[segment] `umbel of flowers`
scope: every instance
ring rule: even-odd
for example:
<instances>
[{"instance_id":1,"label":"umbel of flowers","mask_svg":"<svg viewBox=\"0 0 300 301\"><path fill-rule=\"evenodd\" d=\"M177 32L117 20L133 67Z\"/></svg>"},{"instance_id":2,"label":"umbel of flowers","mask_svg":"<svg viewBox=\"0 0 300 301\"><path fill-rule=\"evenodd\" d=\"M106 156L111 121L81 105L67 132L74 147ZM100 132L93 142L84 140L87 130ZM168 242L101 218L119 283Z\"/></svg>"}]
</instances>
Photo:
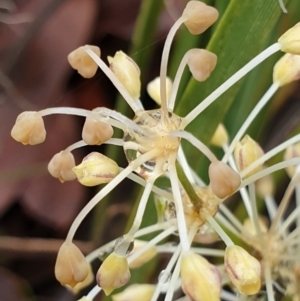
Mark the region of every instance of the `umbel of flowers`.
<instances>
[{"instance_id":1,"label":"umbel of flowers","mask_svg":"<svg viewBox=\"0 0 300 301\"><path fill-rule=\"evenodd\" d=\"M251 122L273 95L279 87L299 78L300 30L299 24L287 31L279 40L253 59L219 87L183 118L174 114L173 110L181 77L186 66L197 81L205 81L216 66L217 56L203 49L191 49L183 57L173 82L167 76L168 59L172 40L178 28L184 24L192 34L201 34L217 20L219 14L214 8L198 1L190 1L180 17L171 28L166 40L161 59L160 77L149 83L147 89L150 96L161 106L157 110L145 111L140 100L140 70L133 60L121 51L108 58L108 67L101 58L99 47L86 45L75 50L68 56L69 64L85 78L93 77L99 67L106 74L135 113L133 120L115 111L102 107L91 111L74 108L50 108L37 112L25 112L19 115L11 133L13 138L21 143L34 145L42 142L46 139L43 117L53 114L71 114L86 117L82 133L82 139L54 156L48 166L49 172L62 182L77 179L82 184L88 186L106 184L79 213L71 226L66 239L59 251L55 268L55 274L60 283L78 290L89 282L92 277L90 262L102 252L112 249L96 274L97 285L81 300L90 301L102 290L109 295L117 288L124 286L130 279L130 269L139 267L158 253L172 253L170 261L160 275L156 285L137 285L128 287L121 293L114 296L114 300L147 300L155 301L161 293L166 293L165 301L172 300L174 291L181 287L188 300L204 301L224 299L235 300L235 294L254 295L260 292L262 285L266 284L269 300L273 299L272 278L277 262L254 257L244 248L235 244L222 228L226 228L234 234L242 236L234 227L245 233L244 229L222 202L238 190L249 215L249 223L255 226L255 235L261 234L256 206L254 182L276 170L300 164L299 158L290 158L277 165L263 169L262 164L276 153L300 140L295 137L265 155L257 143L247 136L242 138ZM229 145L226 129L220 125L211 142L224 149L224 156L220 161L209 148L185 129L199 114L242 77L268 57L279 50L287 52L274 68L273 84L258 103ZM72 241L78 227L89 212L126 177L145 187L131 228L125 235L96 250L85 258ZM100 153L94 152L83 159L82 163L76 166L72 150L88 145L99 145L104 143L122 146L129 164L122 170L114 161ZM204 183L191 169L181 147L181 139L187 140L211 161L208 171L209 183ZM150 193L156 193L159 216L158 223L143 229L139 229ZM221 238L226 246L225 251L211 248L192 248L192 242L211 243ZM154 183L159 176L168 176L171 184L170 191L161 190ZM175 246L159 244L162 240L178 231L179 243ZM224 257L224 265L218 266L212 265L204 256ZM155 238L147 242L137 240L137 238L156 231L161 231ZM123 139L113 138L113 127L121 129L124 133ZM244 240L261 253L265 249L257 244L254 238L250 241ZM231 287L231 292L222 289L224 283ZM278 213L277 221L283 213Z\"/></svg>"}]
</instances>

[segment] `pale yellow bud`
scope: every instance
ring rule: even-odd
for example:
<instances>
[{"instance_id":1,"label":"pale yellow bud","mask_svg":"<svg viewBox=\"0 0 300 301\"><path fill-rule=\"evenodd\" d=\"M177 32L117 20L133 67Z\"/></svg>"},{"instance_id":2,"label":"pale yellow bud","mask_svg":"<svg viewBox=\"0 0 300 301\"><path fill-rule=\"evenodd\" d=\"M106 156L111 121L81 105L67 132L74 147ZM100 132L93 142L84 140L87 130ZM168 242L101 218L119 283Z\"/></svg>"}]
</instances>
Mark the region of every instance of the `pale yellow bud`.
<instances>
[{"instance_id":1,"label":"pale yellow bud","mask_svg":"<svg viewBox=\"0 0 300 301\"><path fill-rule=\"evenodd\" d=\"M263 150L261 148L258 143L253 140L249 135L247 135L239 142L237 142L234 151L234 155L237 166L239 171L241 172L258 159L264 154ZM261 164L250 172L245 175L245 177L248 177L260 171L261 170L263 165Z\"/></svg>"},{"instance_id":2,"label":"pale yellow bud","mask_svg":"<svg viewBox=\"0 0 300 301\"><path fill-rule=\"evenodd\" d=\"M296 144L289 146L286 150L284 154L284 160L288 160L294 158L300 157L300 143L296 143ZM289 177L291 178L294 176L296 169L297 166L290 166L285 169Z\"/></svg>"},{"instance_id":3,"label":"pale yellow bud","mask_svg":"<svg viewBox=\"0 0 300 301\"><path fill-rule=\"evenodd\" d=\"M141 85L140 78L140 70L136 63L128 56L122 51L117 51L114 57L108 57L108 61L110 65L110 68L116 76L133 99L138 99L140 96Z\"/></svg>"},{"instance_id":4,"label":"pale yellow bud","mask_svg":"<svg viewBox=\"0 0 300 301\"><path fill-rule=\"evenodd\" d=\"M98 66L92 58L85 52L84 48L88 48L93 52L99 57L100 57L100 48L96 46L89 45L85 45L78 48L70 53L67 58L69 63L73 69L77 70L80 75L85 78L89 78L93 77L96 73L98 68Z\"/></svg>"},{"instance_id":5,"label":"pale yellow bud","mask_svg":"<svg viewBox=\"0 0 300 301\"><path fill-rule=\"evenodd\" d=\"M76 179L76 175L72 169L75 167L75 162L74 157L72 153L68 151L61 151L61 152L53 156L51 160L48 165L48 170L50 174L54 177L59 179L60 182L70 181Z\"/></svg>"},{"instance_id":6,"label":"pale yellow bud","mask_svg":"<svg viewBox=\"0 0 300 301\"><path fill-rule=\"evenodd\" d=\"M55 274L56 278L62 285L66 285L74 287L79 283L84 281L88 276L90 268L88 263L83 255L77 246L76 246L71 242L65 241L60 248L58 253L56 262L55 267Z\"/></svg>"},{"instance_id":7,"label":"pale yellow bud","mask_svg":"<svg viewBox=\"0 0 300 301\"><path fill-rule=\"evenodd\" d=\"M300 55L300 23L298 23L293 27L291 28L287 31L279 38L278 42L279 42L281 46L281 50L284 52Z\"/></svg>"},{"instance_id":8,"label":"pale yellow bud","mask_svg":"<svg viewBox=\"0 0 300 301\"><path fill-rule=\"evenodd\" d=\"M218 271L216 267L212 265L203 257L190 251L182 256L181 261L181 274L182 288L186 295L187 295L194 301L220 301L221 281L220 276Z\"/></svg>"},{"instance_id":9,"label":"pale yellow bud","mask_svg":"<svg viewBox=\"0 0 300 301\"><path fill-rule=\"evenodd\" d=\"M244 220L243 226L248 233L253 236L255 236L258 234L255 226L250 218L248 218ZM267 233L268 229L266 221L266 219L262 217L258 217L258 222L261 234L262 233Z\"/></svg>"},{"instance_id":10,"label":"pale yellow bud","mask_svg":"<svg viewBox=\"0 0 300 301\"><path fill-rule=\"evenodd\" d=\"M29 144L34 145L44 142L46 137L46 133L44 124L43 119L37 112L32 111L28 111L20 114L17 118L15 124L11 130L11 134L12 138L21 143L25 145Z\"/></svg>"},{"instance_id":11,"label":"pale yellow bud","mask_svg":"<svg viewBox=\"0 0 300 301\"><path fill-rule=\"evenodd\" d=\"M273 81L277 83L281 86L285 85L289 83L297 80L300 79L300 55L296 55L287 53L278 61L274 67L273 74Z\"/></svg>"},{"instance_id":12,"label":"pale yellow bud","mask_svg":"<svg viewBox=\"0 0 300 301\"><path fill-rule=\"evenodd\" d=\"M114 251L106 258L100 267L97 273L96 278L98 285L102 288L106 295L109 295L112 291L125 285L129 281L131 277L127 260L127 258L118 256Z\"/></svg>"},{"instance_id":13,"label":"pale yellow bud","mask_svg":"<svg viewBox=\"0 0 300 301\"><path fill-rule=\"evenodd\" d=\"M160 86L160 77L156 77L155 79L148 83L147 87L147 91L150 97L159 105L161 105ZM167 77L166 80L166 98L168 99L170 95L172 87L172 83L171 79Z\"/></svg>"},{"instance_id":14,"label":"pale yellow bud","mask_svg":"<svg viewBox=\"0 0 300 301\"><path fill-rule=\"evenodd\" d=\"M218 198L223 199L231 195L240 187L241 181L239 174L226 164L220 161L215 161L210 164L208 173L209 171L210 186L212 191Z\"/></svg>"},{"instance_id":15,"label":"pale yellow bud","mask_svg":"<svg viewBox=\"0 0 300 301\"><path fill-rule=\"evenodd\" d=\"M146 263L152 259L157 253L156 247L154 246L153 246L149 248L144 253L129 264L130 269L133 269L138 268ZM133 254L146 245L149 242L138 240L134 240L134 247L131 253L129 254L131 255Z\"/></svg>"},{"instance_id":16,"label":"pale yellow bud","mask_svg":"<svg viewBox=\"0 0 300 301\"><path fill-rule=\"evenodd\" d=\"M258 293L260 289L261 285L261 267L259 261L242 248L238 246L234 245L226 248L225 253L225 267L228 274L232 282L237 289L240 293L248 295L252 295Z\"/></svg>"},{"instance_id":17,"label":"pale yellow bud","mask_svg":"<svg viewBox=\"0 0 300 301\"><path fill-rule=\"evenodd\" d=\"M83 160L81 164L73 168L78 180L82 185L89 186L93 186L105 183L109 183L119 172L119 168L116 162L105 156L97 152L93 152L86 156Z\"/></svg>"},{"instance_id":18,"label":"pale yellow bud","mask_svg":"<svg viewBox=\"0 0 300 301\"><path fill-rule=\"evenodd\" d=\"M211 140L211 144L217 147L221 147L227 144L228 144L228 134L223 124L219 124Z\"/></svg>"},{"instance_id":19,"label":"pale yellow bud","mask_svg":"<svg viewBox=\"0 0 300 301\"><path fill-rule=\"evenodd\" d=\"M153 294L155 290L155 285L145 284L135 284L128 286L125 290L118 294L112 296L112 300L115 301L150 301Z\"/></svg>"},{"instance_id":20,"label":"pale yellow bud","mask_svg":"<svg viewBox=\"0 0 300 301\"><path fill-rule=\"evenodd\" d=\"M111 138L113 134L113 130L112 126L96 119L93 119L89 117L87 117L82 131L82 140L89 145L99 145L105 142Z\"/></svg>"},{"instance_id":21,"label":"pale yellow bud","mask_svg":"<svg viewBox=\"0 0 300 301\"><path fill-rule=\"evenodd\" d=\"M268 175L264 177L255 182L256 191L257 195L263 198L270 196L274 194L274 183L271 175Z\"/></svg>"},{"instance_id":22,"label":"pale yellow bud","mask_svg":"<svg viewBox=\"0 0 300 301\"><path fill-rule=\"evenodd\" d=\"M90 299L89 299L85 296L83 296L83 297L77 300L78 301L94 301Z\"/></svg>"},{"instance_id":23,"label":"pale yellow bud","mask_svg":"<svg viewBox=\"0 0 300 301\"><path fill-rule=\"evenodd\" d=\"M94 274L92 270L90 263L89 266L89 271L88 275L84 281L79 283L74 287L71 289L74 294L78 294L81 290L87 287L91 284L93 283L94 279Z\"/></svg>"},{"instance_id":24,"label":"pale yellow bud","mask_svg":"<svg viewBox=\"0 0 300 301\"><path fill-rule=\"evenodd\" d=\"M219 14L217 10L214 8L210 6L208 6L202 2L198 1L189 1L186 6L186 7L183 12L182 17L188 19L184 23L190 32L190 33L195 35L203 32L214 23L217 19Z\"/></svg>"},{"instance_id":25,"label":"pale yellow bud","mask_svg":"<svg viewBox=\"0 0 300 301\"><path fill-rule=\"evenodd\" d=\"M217 62L217 56L214 54L206 50L202 49L192 49L188 51L189 55L187 63L189 67L190 71L195 79L200 82L204 81L208 78L215 67Z\"/></svg>"}]
</instances>

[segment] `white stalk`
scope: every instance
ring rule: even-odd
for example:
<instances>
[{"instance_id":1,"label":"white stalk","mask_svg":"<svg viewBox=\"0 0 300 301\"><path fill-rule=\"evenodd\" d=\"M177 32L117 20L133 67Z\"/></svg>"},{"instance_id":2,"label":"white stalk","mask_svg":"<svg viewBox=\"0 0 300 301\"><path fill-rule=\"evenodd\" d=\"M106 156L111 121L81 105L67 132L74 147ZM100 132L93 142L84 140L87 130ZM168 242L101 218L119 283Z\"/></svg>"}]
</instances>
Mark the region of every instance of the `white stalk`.
<instances>
[{"instance_id":1,"label":"white stalk","mask_svg":"<svg viewBox=\"0 0 300 301\"><path fill-rule=\"evenodd\" d=\"M167 293L165 298L164 301L171 301L173 297L174 291L175 286L176 288L176 283L179 277L180 271L180 267L181 257L180 257L176 264L175 268L172 275L170 283L168 287Z\"/></svg>"},{"instance_id":2,"label":"white stalk","mask_svg":"<svg viewBox=\"0 0 300 301\"><path fill-rule=\"evenodd\" d=\"M287 13L288 12L284 4L283 0L278 0L279 5L281 9L283 12L283 13Z\"/></svg>"},{"instance_id":3,"label":"white stalk","mask_svg":"<svg viewBox=\"0 0 300 301\"><path fill-rule=\"evenodd\" d=\"M83 140L81 140L69 146L64 150L70 152L71 152L76 149L83 147L87 145Z\"/></svg>"},{"instance_id":4,"label":"white stalk","mask_svg":"<svg viewBox=\"0 0 300 301\"><path fill-rule=\"evenodd\" d=\"M102 288L97 285L95 286L94 286L92 290L87 294L86 299L89 300L94 300L94 297L95 299L97 295L101 292Z\"/></svg>"},{"instance_id":5,"label":"white stalk","mask_svg":"<svg viewBox=\"0 0 300 301\"><path fill-rule=\"evenodd\" d=\"M238 297L232 293L228 292L224 290L222 290L220 296L221 299L227 301L239 301Z\"/></svg>"},{"instance_id":6,"label":"white stalk","mask_svg":"<svg viewBox=\"0 0 300 301\"><path fill-rule=\"evenodd\" d=\"M282 224L278 230L278 235L282 235L285 231L287 231L290 226L296 221L297 222L300 216L300 207L297 207L285 220Z\"/></svg>"},{"instance_id":7,"label":"white stalk","mask_svg":"<svg viewBox=\"0 0 300 301\"><path fill-rule=\"evenodd\" d=\"M224 226L237 237L241 238L242 240L242 235L230 224L226 218L225 218L219 213L218 212L215 216L215 219Z\"/></svg>"},{"instance_id":8,"label":"white stalk","mask_svg":"<svg viewBox=\"0 0 300 301\"><path fill-rule=\"evenodd\" d=\"M221 203L219 206L220 212L222 212L233 225L241 232L243 232L244 227L243 226L239 220L236 217L225 205Z\"/></svg>"},{"instance_id":9,"label":"white stalk","mask_svg":"<svg viewBox=\"0 0 300 301\"><path fill-rule=\"evenodd\" d=\"M177 153L178 160L186 175L190 183L193 185L195 184L195 179L191 169L187 161L186 157L184 153L181 145L180 144L178 151L178 155Z\"/></svg>"},{"instance_id":10,"label":"white stalk","mask_svg":"<svg viewBox=\"0 0 300 301\"><path fill-rule=\"evenodd\" d=\"M201 248L193 247L189 249L191 250L191 251L204 256L223 257L224 257L225 252L223 250L219 250L210 248ZM174 253L177 249L178 246L162 245L158 246L157 247L157 251L160 253Z\"/></svg>"},{"instance_id":11,"label":"white stalk","mask_svg":"<svg viewBox=\"0 0 300 301\"><path fill-rule=\"evenodd\" d=\"M271 271L270 267L268 263L265 263L264 266L264 276L266 285L267 293L267 300L270 301L275 301L273 288L272 281Z\"/></svg>"}]
</instances>

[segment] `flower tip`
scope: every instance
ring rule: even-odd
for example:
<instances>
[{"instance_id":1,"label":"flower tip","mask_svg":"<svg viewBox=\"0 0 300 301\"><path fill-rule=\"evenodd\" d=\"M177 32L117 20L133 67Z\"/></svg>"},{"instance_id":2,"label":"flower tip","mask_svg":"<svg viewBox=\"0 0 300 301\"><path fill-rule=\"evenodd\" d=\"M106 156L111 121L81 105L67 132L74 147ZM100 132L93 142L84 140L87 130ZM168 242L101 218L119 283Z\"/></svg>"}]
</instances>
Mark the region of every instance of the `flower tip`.
<instances>
[{"instance_id":1,"label":"flower tip","mask_svg":"<svg viewBox=\"0 0 300 301\"><path fill-rule=\"evenodd\" d=\"M223 124L219 124L211 140L211 144L217 147L222 147L227 144L228 144L228 134Z\"/></svg>"},{"instance_id":2,"label":"flower tip","mask_svg":"<svg viewBox=\"0 0 300 301\"><path fill-rule=\"evenodd\" d=\"M148 83L147 87L147 91L150 97L159 105L161 105L160 86L160 77L156 77L155 79ZM172 87L172 82L170 78L168 77L166 77L166 96L168 100L169 98Z\"/></svg>"},{"instance_id":3,"label":"flower tip","mask_svg":"<svg viewBox=\"0 0 300 301\"><path fill-rule=\"evenodd\" d=\"M115 301L122 301L135 300L150 301L152 296L153 295L155 290L155 286L154 285L146 284L134 284L129 286L123 291L122 292L112 296L112 300Z\"/></svg>"},{"instance_id":4,"label":"flower tip","mask_svg":"<svg viewBox=\"0 0 300 301\"><path fill-rule=\"evenodd\" d=\"M284 52L293 54L300 55L300 22L298 23L288 30L278 39L278 43L280 44L282 52L283 51Z\"/></svg>"}]
</instances>

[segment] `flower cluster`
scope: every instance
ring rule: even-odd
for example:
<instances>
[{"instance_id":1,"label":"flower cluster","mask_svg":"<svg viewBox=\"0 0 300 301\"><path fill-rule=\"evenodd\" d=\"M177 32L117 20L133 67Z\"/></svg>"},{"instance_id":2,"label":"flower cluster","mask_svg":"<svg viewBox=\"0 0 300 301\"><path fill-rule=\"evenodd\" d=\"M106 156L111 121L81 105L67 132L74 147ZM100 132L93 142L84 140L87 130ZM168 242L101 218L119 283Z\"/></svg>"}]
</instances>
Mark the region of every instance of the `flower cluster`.
<instances>
[{"instance_id":1,"label":"flower cluster","mask_svg":"<svg viewBox=\"0 0 300 301\"><path fill-rule=\"evenodd\" d=\"M80 301L92 301L102 289L107 296L130 281L130 269L138 268L160 253L172 253L169 262L158 278L157 284L135 284L128 287L122 292L113 296L113 300L155 300L164 292L166 301L172 300L174 292L181 287L185 300L208 301L221 300L237 300L239 295L249 296L261 294L265 285L269 301L275 299L274 287L294 297L298 293L299 269L297 258L299 228L289 231L293 225L299 223L299 210L297 209L283 222L283 216L294 189L300 186L297 166L300 162L296 142L300 141L299 135L292 138L265 154L259 145L245 133L252 121L280 87L299 78L300 70L300 25L298 24L285 33L280 39L248 63L184 117L177 116L173 111L180 80L186 65L197 82L205 81L213 71L217 62L216 55L204 49L191 49L183 57L173 82L167 76L168 58L173 38L178 28L184 24L191 34L201 34L219 18L217 10L199 1L190 1L168 34L161 59L160 77L150 82L147 88L149 95L161 106L157 110L145 111L140 100L140 70L133 60L121 51L108 58L108 67L101 58L99 47L86 45L75 50L67 57L70 65L86 78L93 77L99 67L108 77L135 113L133 120L115 111L101 107L91 111L74 108L51 108L36 112L25 112L19 115L11 133L12 137L21 143L34 145L42 142L46 139L43 117L53 114L70 114L86 117L82 133L82 139L54 156L48 166L49 172L62 182L77 179L82 185L91 186L106 184L81 211L72 224L66 239L58 254L54 273L60 283L78 290L88 284L93 277L90 263L104 252L110 253L102 263L96 275L97 285ZM223 93L266 58L280 50L286 53L274 68L273 84L258 103L230 143L225 127L220 124L212 140L212 144L223 149L224 155L220 161L208 147L185 129L194 119ZM72 241L78 227L89 212L126 177L145 187L132 226L126 234L102 247L85 257ZM85 157L80 165L76 165L72 153L74 149L88 145L99 145L104 143L122 146L129 164L122 170L113 160L100 153L94 152ZM187 140L210 160L208 172L209 183L203 182L191 169L181 147L181 139ZM266 177L273 172L287 167L293 179L277 210L271 185ZM249 217L244 224L236 218L223 202L235 192L239 192ZM156 193L158 223L143 229L140 228L146 205L151 192ZM256 189L265 198L271 225L267 226L264 219L259 216L256 204ZM283 162L264 169L263 164L277 153L286 149L287 153ZM225 243L225 249L193 247L192 243L212 243L221 240ZM163 190L154 184L160 176L169 177L170 190ZM173 245L161 243L164 239L178 233L180 243ZM148 242L136 239L159 230L158 235ZM113 127L121 129L124 134L123 139L113 138ZM224 258L224 264L212 264L206 256ZM236 244L233 236L244 243Z\"/></svg>"}]
</instances>

